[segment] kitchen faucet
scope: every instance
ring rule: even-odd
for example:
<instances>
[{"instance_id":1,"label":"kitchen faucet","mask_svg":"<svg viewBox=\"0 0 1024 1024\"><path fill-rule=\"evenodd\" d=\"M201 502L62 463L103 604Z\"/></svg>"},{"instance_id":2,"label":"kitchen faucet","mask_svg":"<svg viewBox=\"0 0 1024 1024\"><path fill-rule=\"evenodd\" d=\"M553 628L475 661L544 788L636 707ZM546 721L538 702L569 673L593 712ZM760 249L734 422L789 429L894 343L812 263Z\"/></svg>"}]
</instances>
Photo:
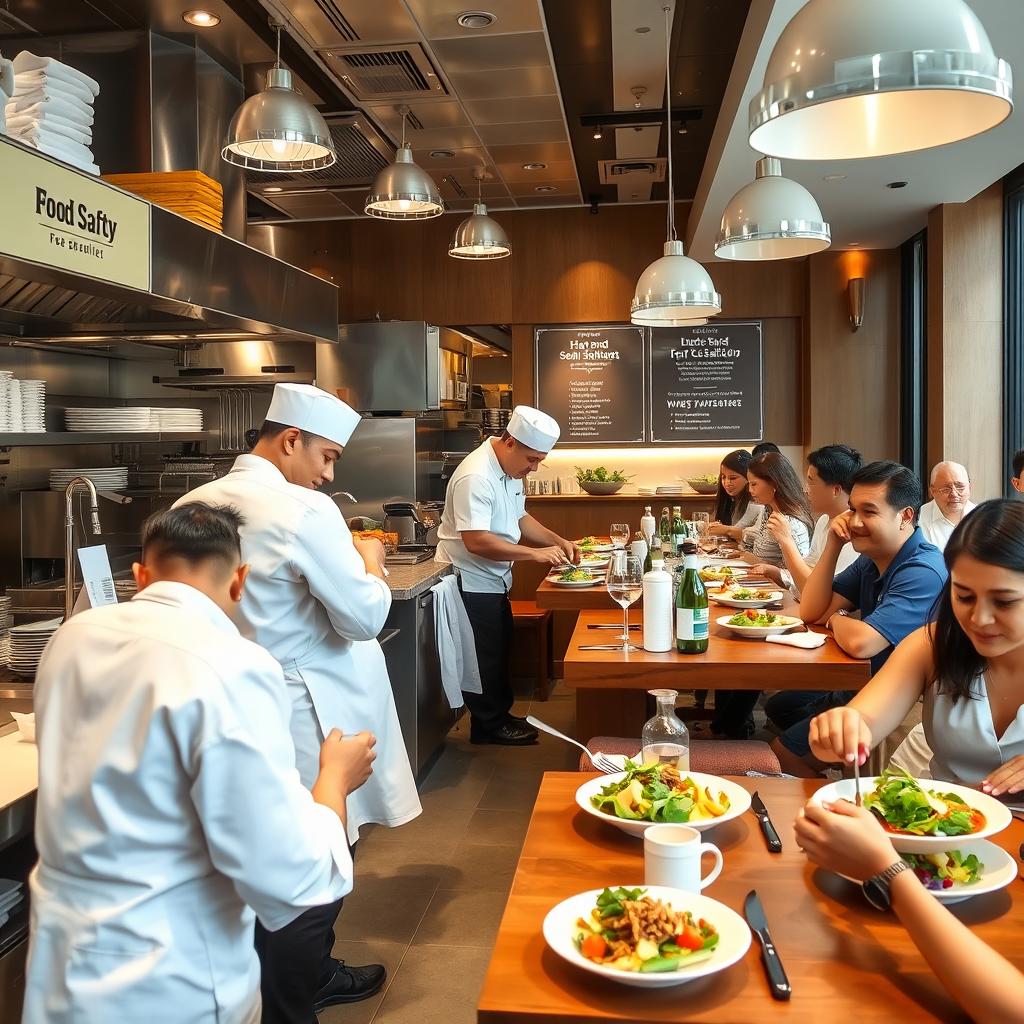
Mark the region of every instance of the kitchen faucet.
<instances>
[{"instance_id":1,"label":"kitchen faucet","mask_svg":"<svg viewBox=\"0 0 1024 1024\"><path fill-rule=\"evenodd\" d=\"M71 617L74 604L75 581L74 496L84 489L88 491L90 498L90 514L92 535L99 536L102 531L99 514L97 489L89 477L77 476L68 483L65 493L66 514L65 523L65 622ZM120 504L130 504L132 497L104 491L98 494L111 501Z\"/></svg>"}]
</instances>

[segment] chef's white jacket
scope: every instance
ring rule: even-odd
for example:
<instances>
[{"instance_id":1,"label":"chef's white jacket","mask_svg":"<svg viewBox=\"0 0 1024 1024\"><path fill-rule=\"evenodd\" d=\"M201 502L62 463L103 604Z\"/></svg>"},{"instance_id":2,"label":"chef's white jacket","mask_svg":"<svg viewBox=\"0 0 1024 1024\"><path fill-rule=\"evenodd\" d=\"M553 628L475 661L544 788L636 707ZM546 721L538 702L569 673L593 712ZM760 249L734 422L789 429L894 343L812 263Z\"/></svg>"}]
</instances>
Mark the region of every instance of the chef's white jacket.
<instances>
[{"instance_id":1,"label":"chef's white jacket","mask_svg":"<svg viewBox=\"0 0 1024 1024\"><path fill-rule=\"evenodd\" d=\"M500 466L490 438L486 440L460 463L449 482L438 532L439 541L435 555L436 561L453 565L460 576L463 591L478 593L508 593L512 582L512 563L484 558L469 552L462 539L462 531L487 531L514 545L521 541L521 520L526 514L523 481L508 476Z\"/></svg>"},{"instance_id":2,"label":"chef's white jacket","mask_svg":"<svg viewBox=\"0 0 1024 1024\"><path fill-rule=\"evenodd\" d=\"M254 913L269 930L279 929L310 907L336 901L352 889L352 864L344 829L334 812L314 802L295 771L292 744L281 723L289 708L281 669L265 651L241 637L233 623L209 598L183 583L161 582L149 586L129 603L84 611L59 629L42 657L34 690L40 773L35 837L41 859L31 875L31 934L23 1024L201 1024L259 1021L259 966L253 945Z\"/></svg>"},{"instance_id":3,"label":"chef's white jacket","mask_svg":"<svg viewBox=\"0 0 1024 1024\"><path fill-rule=\"evenodd\" d=\"M242 633L272 653L284 670L292 702L291 729L302 783L311 786L318 772L320 742L335 726L348 735L367 729L377 737L377 757L371 779L347 799L349 838L355 843L362 825L373 822L395 827L419 815L421 808L401 731L384 656L377 639L391 606L391 590L383 580L367 573L338 507L328 495L290 483L270 461L247 453L238 457L227 476L197 488L175 504L196 501L235 507L246 520L240 531L243 560L251 566L238 614Z\"/></svg>"}]
</instances>

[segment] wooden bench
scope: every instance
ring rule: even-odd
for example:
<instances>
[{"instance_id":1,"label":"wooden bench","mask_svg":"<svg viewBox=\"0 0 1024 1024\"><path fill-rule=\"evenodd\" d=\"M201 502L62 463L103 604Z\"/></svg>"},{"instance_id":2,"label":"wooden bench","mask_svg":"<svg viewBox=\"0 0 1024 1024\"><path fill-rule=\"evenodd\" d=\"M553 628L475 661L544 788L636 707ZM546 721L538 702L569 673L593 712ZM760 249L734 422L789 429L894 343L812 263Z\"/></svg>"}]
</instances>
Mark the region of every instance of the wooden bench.
<instances>
[{"instance_id":1,"label":"wooden bench","mask_svg":"<svg viewBox=\"0 0 1024 1024\"><path fill-rule=\"evenodd\" d=\"M511 600L514 623L514 640L511 662L511 675L516 696L528 696L547 701L553 685L551 677L551 611L540 607L532 600ZM527 688L521 684L529 682Z\"/></svg>"}]
</instances>

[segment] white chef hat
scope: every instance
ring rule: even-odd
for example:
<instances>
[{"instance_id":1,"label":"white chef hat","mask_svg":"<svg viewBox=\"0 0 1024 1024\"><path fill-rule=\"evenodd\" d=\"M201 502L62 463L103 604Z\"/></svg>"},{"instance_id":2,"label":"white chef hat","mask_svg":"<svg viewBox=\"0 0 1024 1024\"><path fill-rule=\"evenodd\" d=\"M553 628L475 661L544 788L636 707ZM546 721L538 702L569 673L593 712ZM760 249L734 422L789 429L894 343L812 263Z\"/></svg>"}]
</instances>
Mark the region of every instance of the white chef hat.
<instances>
[{"instance_id":1,"label":"white chef hat","mask_svg":"<svg viewBox=\"0 0 1024 1024\"><path fill-rule=\"evenodd\" d=\"M554 419L540 410L520 404L513 411L506 429L511 436L527 447L539 452L549 453L559 438L561 428Z\"/></svg>"},{"instance_id":2,"label":"white chef hat","mask_svg":"<svg viewBox=\"0 0 1024 1024\"><path fill-rule=\"evenodd\" d=\"M361 415L339 399L320 388L306 384L280 383L275 386L267 416L267 420L303 430L324 438L342 446L346 445L361 419Z\"/></svg>"}]
</instances>

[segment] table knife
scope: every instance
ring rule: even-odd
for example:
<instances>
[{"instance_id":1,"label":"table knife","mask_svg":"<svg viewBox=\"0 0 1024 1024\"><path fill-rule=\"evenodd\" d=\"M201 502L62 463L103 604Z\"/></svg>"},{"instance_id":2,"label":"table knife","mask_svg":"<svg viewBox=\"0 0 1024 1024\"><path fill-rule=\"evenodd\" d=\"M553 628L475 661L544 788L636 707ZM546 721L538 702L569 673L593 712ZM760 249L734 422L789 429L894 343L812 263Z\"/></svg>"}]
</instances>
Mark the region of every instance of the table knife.
<instances>
[{"instance_id":1,"label":"table knife","mask_svg":"<svg viewBox=\"0 0 1024 1024\"><path fill-rule=\"evenodd\" d=\"M779 836L771 820L766 807L756 791L751 796L751 808L758 819L770 853L782 853L782 844Z\"/></svg>"},{"instance_id":2,"label":"table knife","mask_svg":"<svg viewBox=\"0 0 1024 1024\"><path fill-rule=\"evenodd\" d=\"M744 913L748 923L760 942L763 962L773 998L782 1001L789 1000L793 991L769 932L767 922L762 904L756 890L751 890L746 896L744 904Z\"/></svg>"}]
</instances>

